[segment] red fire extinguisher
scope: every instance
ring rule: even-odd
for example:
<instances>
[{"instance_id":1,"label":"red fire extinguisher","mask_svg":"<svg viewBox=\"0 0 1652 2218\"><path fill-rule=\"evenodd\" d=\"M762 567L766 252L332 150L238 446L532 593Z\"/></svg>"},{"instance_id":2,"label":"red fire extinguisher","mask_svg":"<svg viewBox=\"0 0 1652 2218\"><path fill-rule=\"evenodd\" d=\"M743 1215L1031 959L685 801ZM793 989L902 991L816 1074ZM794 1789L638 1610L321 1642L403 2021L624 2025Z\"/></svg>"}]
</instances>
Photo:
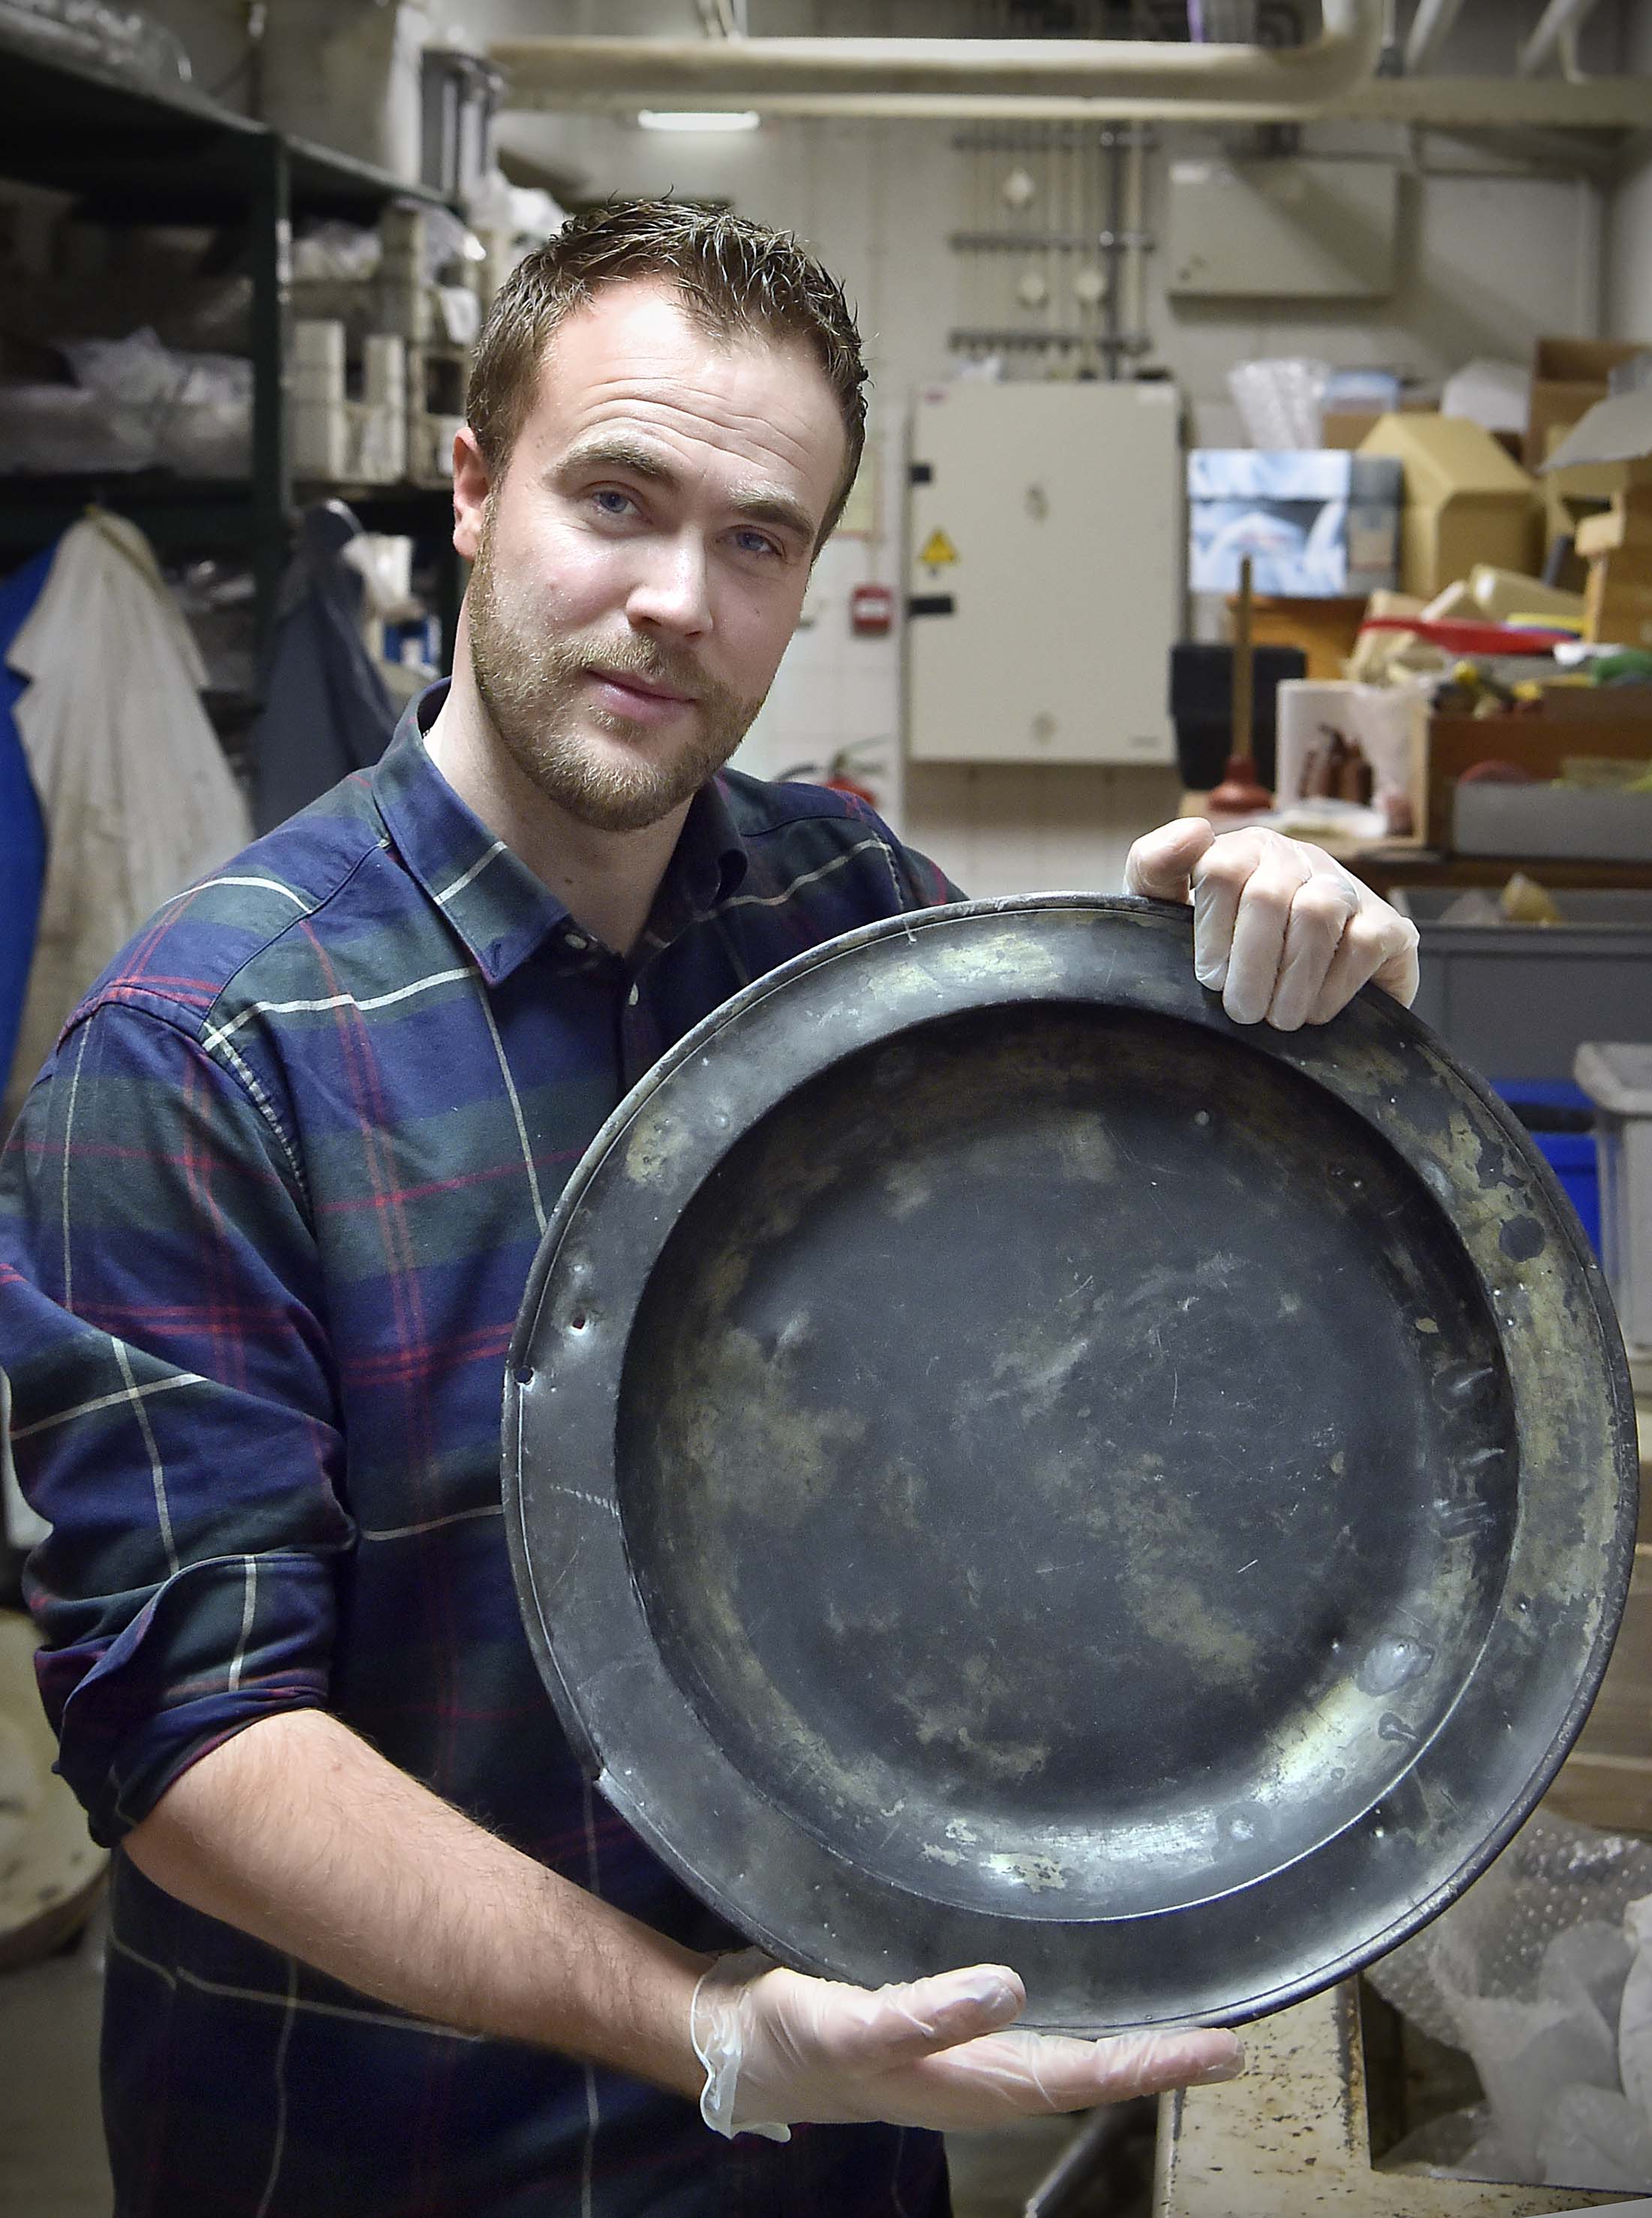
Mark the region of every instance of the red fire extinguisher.
<instances>
[{"instance_id":1,"label":"red fire extinguisher","mask_svg":"<svg viewBox=\"0 0 1652 2218\"><path fill-rule=\"evenodd\" d=\"M811 763L799 764L777 774L777 783L787 783L799 780L818 784L828 789L851 794L875 808L877 796L864 781L867 778L882 774L884 766L882 759L866 760L868 750L885 744L881 739L850 744L835 751L823 771L819 765Z\"/></svg>"}]
</instances>

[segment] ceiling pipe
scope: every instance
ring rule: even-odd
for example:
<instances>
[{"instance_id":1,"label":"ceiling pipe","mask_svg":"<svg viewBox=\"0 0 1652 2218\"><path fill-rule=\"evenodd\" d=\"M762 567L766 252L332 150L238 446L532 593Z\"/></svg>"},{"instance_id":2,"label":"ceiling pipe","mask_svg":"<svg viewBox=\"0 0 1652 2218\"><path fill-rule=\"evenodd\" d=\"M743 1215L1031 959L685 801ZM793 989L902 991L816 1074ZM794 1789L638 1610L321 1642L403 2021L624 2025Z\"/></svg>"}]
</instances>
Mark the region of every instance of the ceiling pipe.
<instances>
[{"instance_id":1,"label":"ceiling pipe","mask_svg":"<svg viewBox=\"0 0 1652 2218\"><path fill-rule=\"evenodd\" d=\"M1142 40L1046 40L765 38L710 40L554 37L493 41L488 56L509 74L515 106L652 105L772 107L775 96L829 99L981 97L1115 102L1123 115L1175 118L1197 101L1228 115L1255 103L1281 119L1309 113L1371 77L1383 44L1383 0L1322 0L1322 34L1309 46L1283 49Z\"/></svg>"},{"instance_id":2,"label":"ceiling pipe","mask_svg":"<svg viewBox=\"0 0 1652 2218\"><path fill-rule=\"evenodd\" d=\"M1575 38L1597 0L1552 0L1519 51L1517 66L1519 74L1527 77L1538 74L1556 54L1563 52L1568 40Z\"/></svg>"},{"instance_id":3,"label":"ceiling pipe","mask_svg":"<svg viewBox=\"0 0 1652 2218\"><path fill-rule=\"evenodd\" d=\"M1463 0L1420 0L1406 42L1404 61L1407 74L1418 75L1426 71L1460 15Z\"/></svg>"},{"instance_id":4,"label":"ceiling pipe","mask_svg":"<svg viewBox=\"0 0 1652 2218\"><path fill-rule=\"evenodd\" d=\"M1404 125L1426 129L1484 131L1510 128L1645 133L1652 128L1652 78L1596 77L1574 84L1558 77L1380 77L1307 111L1275 103L1190 98L1154 105L1129 96L1049 98L965 93L930 95L753 93L739 99L696 94L690 102L679 91L662 94L659 88L572 96L554 84L508 85L503 103L507 112L587 112L630 117L644 106L757 108L764 118L1005 122L1126 122L1137 120L1220 126L1327 120Z\"/></svg>"}]
</instances>

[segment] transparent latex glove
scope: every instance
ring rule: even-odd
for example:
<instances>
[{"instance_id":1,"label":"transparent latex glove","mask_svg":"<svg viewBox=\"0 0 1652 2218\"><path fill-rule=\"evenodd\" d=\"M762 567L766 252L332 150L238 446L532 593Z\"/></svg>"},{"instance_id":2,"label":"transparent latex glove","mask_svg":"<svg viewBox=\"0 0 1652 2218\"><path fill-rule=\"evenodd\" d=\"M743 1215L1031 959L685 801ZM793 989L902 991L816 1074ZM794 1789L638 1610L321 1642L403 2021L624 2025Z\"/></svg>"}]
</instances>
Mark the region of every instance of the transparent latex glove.
<instances>
[{"instance_id":1,"label":"transparent latex glove","mask_svg":"<svg viewBox=\"0 0 1652 2218\"><path fill-rule=\"evenodd\" d=\"M1126 892L1194 905L1196 973L1201 983L1221 994L1228 1016L1244 1025L1263 1020L1285 1031L1327 1021L1371 981L1408 1007L1419 984L1416 927L1324 851L1269 829L1253 827L1216 835L1206 821L1194 818L1167 825L1135 842L1125 864Z\"/></svg>"},{"instance_id":2,"label":"transparent latex glove","mask_svg":"<svg viewBox=\"0 0 1652 2218\"><path fill-rule=\"evenodd\" d=\"M691 2039L708 2075L700 2108L707 2125L730 2138L741 2130L785 2141L790 2122L883 2122L940 2130L971 2130L1024 2116L1066 2112L1176 2086L1234 2078L1243 2067L1243 2051L1233 2034L1210 2029L1090 2040L1007 2029L1025 2004L1024 1990L1015 1973L999 1966L976 1967L874 1991L793 1973L752 1949L721 1959L698 1982L690 2008Z\"/></svg>"}]
</instances>

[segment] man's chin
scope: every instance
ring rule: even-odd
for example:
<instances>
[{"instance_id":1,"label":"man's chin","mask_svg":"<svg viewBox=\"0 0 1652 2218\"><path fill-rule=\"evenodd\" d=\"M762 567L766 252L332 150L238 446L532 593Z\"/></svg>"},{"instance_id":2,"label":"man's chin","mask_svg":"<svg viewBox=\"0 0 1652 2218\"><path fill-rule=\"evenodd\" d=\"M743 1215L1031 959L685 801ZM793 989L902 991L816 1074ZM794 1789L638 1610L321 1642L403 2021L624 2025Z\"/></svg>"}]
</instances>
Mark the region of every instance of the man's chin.
<instances>
[{"instance_id":1,"label":"man's chin","mask_svg":"<svg viewBox=\"0 0 1652 2218\"><path fill-rule=\"evenodd\" d=\"M574 820L591 828L614 832L640 832L657 823L688 802L720 765L676 757L651 760L648 749L617 747L609 734L603 745L582 745L577 753L538 765L538 782L545 794Z\"/></svg>"},{"instance_id":2,"label":"man's chin","mask_svg":"<svg viewBox=\"0 0 1652 2218\"><path fill-rule=\"evenodd\" d=\"M662 796L651 792L597 793L583 789L551 793L566 815L590 829L613 833L641 833L661 821L692 796Z\"/></svg>"}]
</instances>

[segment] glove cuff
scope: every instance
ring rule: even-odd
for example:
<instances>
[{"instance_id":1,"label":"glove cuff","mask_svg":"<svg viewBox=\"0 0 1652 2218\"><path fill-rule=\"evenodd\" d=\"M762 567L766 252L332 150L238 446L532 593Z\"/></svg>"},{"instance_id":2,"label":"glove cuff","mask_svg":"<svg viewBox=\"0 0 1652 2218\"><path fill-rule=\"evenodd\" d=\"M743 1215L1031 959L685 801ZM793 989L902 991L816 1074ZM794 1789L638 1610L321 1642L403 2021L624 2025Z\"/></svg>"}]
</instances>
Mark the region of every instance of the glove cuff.
<instances>
[{"instance_id":1,"label":"glove cuff","mask_svg":"<svg viewBox=\"0 0 1652 2218\"><path fill-rule=\"evenodd\" d=\"M790 2127L781 2122L733 2122L737 2083L745 2053L739 1998L753 1979L773 1968L770 1960L759 1948L752 1948L721 1957L697 1980L690 2002L690 2032L694 2050L707 2075L699 2105L704 2124L730 2141L739 2132L749 2132L781 2143L790 2141Z\"/></svg>"}]
</instances>

